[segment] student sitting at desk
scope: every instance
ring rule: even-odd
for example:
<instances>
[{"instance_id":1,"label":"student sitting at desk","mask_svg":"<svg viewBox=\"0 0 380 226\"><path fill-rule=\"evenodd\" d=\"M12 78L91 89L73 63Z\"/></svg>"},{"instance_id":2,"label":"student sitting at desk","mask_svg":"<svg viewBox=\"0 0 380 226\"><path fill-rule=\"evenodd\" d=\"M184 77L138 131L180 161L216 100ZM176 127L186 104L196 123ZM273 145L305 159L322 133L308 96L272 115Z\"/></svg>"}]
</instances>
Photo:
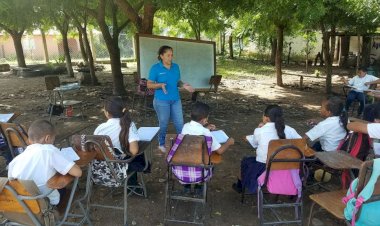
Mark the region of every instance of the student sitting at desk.
<instances>
[{"instance_id":1,"label":"student sitting at desk","mask_svg":"<svg viewBox=\"0 0 380 226\"><path fill-rule=\"evenodd\" d=\"M369 85L373 82L378 80L378 78L372 75L368 75L367 73L367 69L363 67L362 67L358 69L358 75L354 77L348 81L346 79L342 78L344 83L354 89L350 90L347 96L346 105L345 107L347 111L348 111L351 104L354 100L358 100L360 104L358 111L358 117L362 114L366 100L365 102L365 96L364 91L368 90L369 89Z\"/></svg>"},{"instance_id":2,"label":"student sitting at desk","mask_svg":"<svg viewBox=\"0 0 380 226\"><path fill-rule=\"evenodd\" d=\"M343 140L347 133L346 127L348 119L346 111L344 111L344 107L343 103L339 97L331 97L322 101L320 115L326 119L320 122L305 134L306 138L313 142L314 141L319 140L313 144L312 148L316 151L333 151L337 150L339 143Z\"/></svg>"},{"instance_id":3,"label":"student sitting at desk","mask_svg":"<svg viewBox=\"0 0 380 226\"><path fill-rule=\"evenodd\" d=\"M215 129L215 125L211 124L208 124L208 119L210 108L207 104L201 102L197 102L192 106L191 115L191 121L185 124L182 130L181 134L196 135L200 135L212 137L211 151L219 154L223 154L230 146L234 144L234 138L229 138L226 143L222 144L218 143L214 136L211 134L210 129L213 130ZM185 192L190 192L191 188L191 184L187 184L183 186L185 187ZM194 189L198 192L202 191L202 186L196 185ZM192 167L187 167L190 168Z\"/></svg>"},{"instance_id":4,"label":"student sitting at desk","mask_svg":"<svg viewBox=\"0 0 380 226\"><path fill-rule=\"evenodd\" d=\"M81 168L72 161L70 161L64 157L62 153L53 144L55 140L55 130L52 124L46 120L36 120L30 125L28 132L29 141L31 144L22 153L12 160L10 164L9 163L8 177L24 180L34 180L42 195L52 190L46 186L48 180L58 172L63 175L69 174L76 177L80 177L82 174ZM48 195L51 205L57 205L60 200L60 194L57 189Z\"/></svg>"},{"instance_id":5,"label":"student sitting at desk","mask_svg":"<svg viewBox=\"0 0 380 226\"><path fill-rule=\"evenodd\" d=\"M123 159L129 156L133 156L137 154L139 149L138 145L139 137L135 124L131 120L128 111L121 98L117 97L112 97L104 100L104 113L107 119L107 122L101 124L94 130L94 135L106 135L110 137L114 149L112 153L116 159ZM105 161L94 160L93 165L93 179L95 183L102 184L111 187L119 186L116 180L115 181ZM116 163L111 164L118 164L118 166L113 168L118 171L117 176L121 178L127 176L127 171L137 171L141 172L145 166L144 155L138 155L133 161L128 164ZM135 173L128 181L128 185L137 185L137 175Z\"/></svg>"},{"instance_id":6,"label":"student sitting at desk","mask_svg":"<svg viewBox=\"0 0 380 226\"><path fill-rule=\"evenodd\" d=\"M252 143L256 148L256 157L251 156L243 158L240 165L241 169L241 176L236 183L233 184L232 187L236 192L241 193L243 189L243 187L247 189L249 193L255 193L258 187L257 180L260 175L265 171L266 167L267 156L269 143L271 140L282 139L296 139L302 137L293 128L286 125L285 124L283 116L283 111L281 107L277 105L268 105L265 110L263 116L262 121L259 125L254 131L254 139Z\"/></svg>"}]
</instances>

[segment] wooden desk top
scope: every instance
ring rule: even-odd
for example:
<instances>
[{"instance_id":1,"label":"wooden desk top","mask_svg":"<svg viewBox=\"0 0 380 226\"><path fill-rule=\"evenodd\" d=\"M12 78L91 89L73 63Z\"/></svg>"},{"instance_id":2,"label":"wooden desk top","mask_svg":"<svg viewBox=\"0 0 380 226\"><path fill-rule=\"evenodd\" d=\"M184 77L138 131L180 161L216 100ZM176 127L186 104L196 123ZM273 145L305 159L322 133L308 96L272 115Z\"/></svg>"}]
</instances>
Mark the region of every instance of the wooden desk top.
<instances>
[{"instance_id":1,"label":"wooden desk top","mask_svg":"<svg viewBox=\"0 0 380 226\"><path fill-rule=\"evenodd\" d=\"M63 175L58 173L48 180L47 185L49 188L54 189L61 189L65 187L69 184L74 180L74 177L68 174L67 175Z\"/></svg>"},{"instance_id":2,"label":"wooden desk top","mask_svg":"<svg viewBox=\"0 0 380 226\"><path fill-rule=\"evenodd\" d=\"M210 157L210 161L214 164L218 164L222 162L222 155L219 154L213 151ZM176 138L177 134L166 134L165 145L168 149L168 152L170 148L172 147L171 140L172 138L174 143Z\"/></svg>"},{"instance_id":3,"label":"wooden desk top","mask_svg":"<svg viewBox=\"0 0 380 226\"><path fill-rule=\"evenodd\" d=\"M315 155L320 161L329 167L335 169L339 170L348 169L360 169L362 162L362 161L349 155L347 152L341 151L325 151L321 152L316 152Z\"/></svg>"}]
</instances>

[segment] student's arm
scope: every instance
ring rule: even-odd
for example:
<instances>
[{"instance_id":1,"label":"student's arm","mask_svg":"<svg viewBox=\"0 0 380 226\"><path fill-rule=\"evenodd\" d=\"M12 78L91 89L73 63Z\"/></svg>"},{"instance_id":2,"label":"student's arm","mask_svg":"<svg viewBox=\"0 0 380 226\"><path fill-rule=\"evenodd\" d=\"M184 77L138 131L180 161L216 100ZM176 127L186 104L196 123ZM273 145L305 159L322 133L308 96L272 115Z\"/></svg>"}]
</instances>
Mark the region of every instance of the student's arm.
<instances>
[{"instance_id":1,"label":"student's arm","mask_svg":"<svg viewBox=\"0 0 380 226\"><path fill-rule=\"evenodd\" d=\"M218 149L214 151L217 152L219 154L223 154L230 146L234 144L234 140L233 138L229 138L226 143L225 142L222 146L221 144L221 147Z\"/></svg>"},{"instance_id":2,"label":"student's arm","mask_svg":"<svg viewBox=\"0 0 380 226\"><path fill-rule=\"evenodd\" d=\"M369 85L375 84L379 84L380 83L380 79L376 79L376 80L369 82L367 82L364 84L368 86Z\"/></svg>"},{"instance_id":3,"label":"student's arm","mask_svg":"<svg viewBox=\"0 0 380 226\"><path fill-rule=\"evenodd\" d=\"M68 174L73 176L76 177L81 177L82 175L82 171L78 165L74 164L70 170L69 169Z\"/></svg>"},{"instance_id":4,"label":"student's arm","mask_svg":"<svg viewBox=\"0 0 380 226\"><path fill-rule=\"evenodd\" d=\"M130 142L129 145L129 151L133 156L137 154L139 150L138 143L138 141L132 141L134 142Z\"/></svg>"},{"instance_id":5,"label":"student's arm","mask_svg":"<svg viewBox=\"0 0 380 226\"><path fill-rule=\"evenodd\" d=\"M368 130L367 125L369 124L358 122L350 122L352 123L348 123L347 128L352 131L357 132L368 134Z\"/></svg>"}]
</instances>

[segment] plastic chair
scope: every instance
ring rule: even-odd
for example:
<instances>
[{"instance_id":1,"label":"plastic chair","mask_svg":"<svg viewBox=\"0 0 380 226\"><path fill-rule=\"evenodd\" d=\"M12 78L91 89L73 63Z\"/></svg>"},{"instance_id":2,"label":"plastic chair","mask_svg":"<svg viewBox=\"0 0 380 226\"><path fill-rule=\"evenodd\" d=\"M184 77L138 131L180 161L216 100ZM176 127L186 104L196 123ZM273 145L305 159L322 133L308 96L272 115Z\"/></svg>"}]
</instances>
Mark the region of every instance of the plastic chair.
<instances>
[{"instance_id":1,"label":"plastic chair","mask_svg":"<svg viewBox=\"0 0 380 226\"><path fill-rule=\"evenodd\" d=\"M108 208L112 209L123 210L123 215L124 217L123 224L126 225L128 220L127 215L127 199L131 194L135 194L147 197L146 187L141 173L131 172L124 178L119 178L117 175L114 164L129 164L135 157L135 156L125 160L119 160L115 159L111 152L113 148L112 142L108 136L98 135L73 135L72 140L74 149L81 158L79 165L83 166L88 163L88 170L85 195L77 201L80 207L84 209L85 208L83 202L86 202L86 211L90 212L90 207ZM105 161L107 166L110 170L112 177L124 190L124 198L121 206L112 205L108 205L100 203L95 203L90 199L94 194L92 176L93 164L91 163L92 159L103 161ZM141 183L138 185L128 185L128 181L131 176L137 173ZM142 194L136 192L137 187L143 190ZM139 148L139 152L136 156L144 153L144 150ZM96 185L104 186L101 183ZM111 190L110 195L115 191ZM148 161L147 157L144 158Z\"/></svg>"},{"instance_id":2,"label":"plastic chair","mask_svg":"<svg viewBox=\"0 0 380 226\"><path fill-rule=\"evenodd\" d=\"M70 117L72 116L72 106L79 105L80 107L81 114L82 120L83 118L83 110L82 101L74 100L65 100L64 97L64 92L69 91L80 89L77 85L73 84L66 85L66 87L59 89L61 85L60 80L58 76L45 76L45 80L46 90L49 91L49 106L48 110L49 116L49 121L51 121L51 118L53 114L57 114L59 115L64 112L64 109L66 109L67 116Z\"/></svg>"},{"instance_id":3,"label":"plastic chair","mask_svg":"<svg viewBox=\"0 0 380 226\"><path fill-rule=\"evenodd\" d=\"M344 214L345 205L342 201L342 198L346 196L347 190L338 190L336 191L326 192L317 194L313 194L308 197L312 200L312 203L309 216L308 225L311 225L315 204L317 204L331 214L341 221L345 221L347 225L351 225L351 223L345 219ZM373 160L367 161L362 164L359 174L359 179L357 189L355 193L356 198L366 185L372 173ZM376 184L374 190L373 194L371 198L362 204L380 200L380 180L378 179ZM357 221L360 217L360 208L356 217Z\"/></svg>"},{"instance_id":4,"label":"plastic chair","mask_svg":"<svg viewBox=\"0 0 380 226\"><path fill-rule=\"evenodd\" d=\"M18 149L25 149L28 145L28 137L26 128L22 125L21 125L14 123L0 123L0 131L4 136L6 142L12 155L12 158L16 157L19 153Z\"/></svg>"},{"instance_id":5,"label":"plastic chair","mask_svg":"<svg viewBox=\"0 0 380 226\"><path fill-rule=\"evenodd\" d=\"M53 210L48 201L47 196L50 192L46 194L40 194L38 189L34 182L30 180L8 180L8 178L0 178L0 211L6 220L5 225L49 225L83 225L86 221L88 225L92 225L85 212L81 214L70 214L72 203L78 182L78 177L74 180L67 204L62 217L58 218L53 214ZM73 221L73 219L81 219L77 222Z\"/></svg>"},{"instance_id":6,"label":"plastic chair","mask_svg":"<svg viewBox=\"0 0 380 226\"><path fill-rule=\"evenodd\" d=\"M257 194L258 204L258 217L260 225L287 224L292 224L296 223L302 225L303 221L302 214L303 210L302 191L302 183L305 179L304 162L308 161L305 157L303 149L301 149L293 144L283 145L279 145L276 140L271 140L269 144L267 161L262 184L259 182ZM288 196L290 195L295 196L295 201L288 201L284 203L271 202L265 199L263 189L265 189L271 194L279 196L284 195ZM275 210L279 208L289 208L294 209L294 219L291 220L280 218L279 213ZM277 221L265 221L264 216L264 210L270 209ZM276 179L283 179L282 184L291 187L285 189L286 186L274 186ZM287 177L278 178L274 178L277 173L285 175ZM271 187L271 182L273 183Z\"/></svg>"},{"instance_id":7,"label":"plastic chair","mask_svg":"<svg viewBox=\"0 0 380 226\"><path fill-rule=\"evenodd\" d=\"M211 178L213 165L210 160L211 150L211 143L209 143L209 150L207 150L205 142L205 137L203 136L186 135L183 140L186 144L185 139L191 139L197 141L191 144L187 143L185 148L177 149L178 145L178 138L175 145L172 144L172 148L169 153L170 159L167 159L168 163L168 170L166 187L165 210L164 221L167 222L188 223L193 224L199 224L203 225L204 215L207 199L207 184ZM189 194L182 192L183 186L179 186L178 179L174 171L177 169L174 167L196 167L200 172L200 183L192 183L202 187L201 188L200 192L195 194L189 193ZM193 210L193 219L187 219L183 217L180 219L176 218L176 210L181 211L181 208L177 208L177 205L184 204L194 203L195 207ZM186 208L182 208L185 214L189 214L191 212ZM201 217L197 214L204 213ZM198 204L202 205L198 209ZM177 136L183 135L181 134Z\"/></svg>"}]
</instances>

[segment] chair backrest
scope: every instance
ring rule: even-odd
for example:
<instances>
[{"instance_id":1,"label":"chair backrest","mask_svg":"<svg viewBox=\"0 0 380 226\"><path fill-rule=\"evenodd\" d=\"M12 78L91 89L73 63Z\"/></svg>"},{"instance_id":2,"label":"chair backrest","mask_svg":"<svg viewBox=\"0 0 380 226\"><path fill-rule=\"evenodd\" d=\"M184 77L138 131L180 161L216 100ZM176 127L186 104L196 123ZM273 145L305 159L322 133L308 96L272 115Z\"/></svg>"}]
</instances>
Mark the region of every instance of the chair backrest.
<instances>
[{"instance_id":1,"label":"chair backrest","mask_svg":"<svg viewBox=\"0 0 380 226\"><path fill-rule=\"evenodd\" d=\"M48 210L48 205L47 199L40 199L22 200L22 196L35 196L39 195L39 191L37 187L33 181L27 180L8 180L8 178L0 178L0 213L2 213L7 220L27 225L38 225L36 224L44 225L44 218L43 213Z\"/></svg>"},{"instance_id":2,"label":"chair backrest","mask_svg":"<svg viewBox=\"0 0 380 226\"><path fill-rule=\"evenodd\" d=\"M113 147L111 139L107 136L103 135L72 135L72 146L80 158L76 163L81 166L86 165L94 159L103 161L108 160L113 160L115 159L110 150L113 151Z\"/></svg>"},{"instance_id":3,"label":"chair backrest","mask_svg":"<svg viewBox=\"0 0 380 226\"><path fill-rule=\"evenodd\" d=\"M220 85L222 77L222 75L214 75L210 77L209 83L210 87L210 91L218 92L217 91L219 85Z\"/></svg>"},{"instance_id":4,"label":"chair backrest","mask_svg":"<svg viewBox=\"0 0 380 226\"><path fill-rule=\"evenodd\" d=\"M60 81L59 77L54 75L55 76L45 76L45 81L46 89L49 90L54 90L55 88L60 86Z\"/></svg>"},{"instance_id":5,"label":"chair backrest","mask_svg":"<svg viewBox=\"0 0 380 226\"><path fill-rule=\"evenodd\" d=\"M190 135L185 135L182 140L172 158L170 163L176 165L206 165L210 164L210 156L208 153L206 141L204 136Z\"/></svg>"},{"instance_id":6,"label":"chair backrest","mask_svg":"<svg viewBox=\"0 0 380 226\"><path fill-rule=\"evenodd\" d=\"M308 149L307 143L305 139L279 139L277 140L271 140L268 145L267 162L267 169L274 170L296 169L300 169L300 164L302 159L306 156L312 156L313 152L309 147Z\"/></svg>"},{"instance_id":7,"label":"chair backrest","mask_svg":"<svg viewBox=\"0 0 380 226\"><path fill-rule=\"evenodd\" d=\"M14 123L0 123L0 131L4 136L13 157L14 157L18 154L20 154L14 149L17 148L26 148L29 144L27 132L26 128L22 125L21 125Z\"/></svg>"}]
</instances>

